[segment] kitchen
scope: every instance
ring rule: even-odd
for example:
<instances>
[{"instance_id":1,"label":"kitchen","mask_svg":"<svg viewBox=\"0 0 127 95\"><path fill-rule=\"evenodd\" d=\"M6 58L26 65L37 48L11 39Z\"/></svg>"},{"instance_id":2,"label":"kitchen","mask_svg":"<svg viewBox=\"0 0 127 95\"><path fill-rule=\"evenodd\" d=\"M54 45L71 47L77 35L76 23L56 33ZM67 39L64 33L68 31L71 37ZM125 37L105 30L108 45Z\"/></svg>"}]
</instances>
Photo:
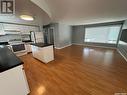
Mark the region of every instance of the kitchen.
<instances>
[{"instance_id":1,"label":"kitchen","mask_svg":"<svg viewBox=\"0 0 127 95\"><path fill-rule=\"evenodd\" d=\"M0 95L127 95L127 76L126 78L127 70L127 16L127 0L100 0L79 0L0 0Z\"/></svg>"},{"instance_id":2,"label":"kitchen","mask_svg":"<svg viewBox=\"0 0 127 95\"><path fill-rule=\"evenodd\" d=\"M20 58L20 57L31 53L32 57L38 60L44 64L54 60L54 54L53 43L52 43L45 41L44 34L43 26L44 24L48 24L50 20L46 13L44 11L34 4L29 0L15 0L15 13L13 14L0 14L0 85L2 85L0 88L1 89L0 94L1 95L26 95L30 93L31 91L26 75L23 64L24 65L25 64Z\"/></svg>"},{"instance_id":3,"label":"kitchen","mask_svg":"<svg viewBox=\"0 0 127 95\"><path fill-rule=\"evenodd\" d=\"M23 64L22 61L20 63L20 59L17 58L24 55L25 55L29 53L32 53L33 57L39 60L43 63L49 63L49 62L54 60L54 53L53 44L49 43L44 43L43 32L37 32L40 31L39 26L28 25L11 23L0 23L1 26L0 27L1 31L0 29L0 45L1 46L0 51L1 49L0 60L0 72L1 77L9 77L10 73L16 71L14 72L19 72L15 70L20 70L20 72L22 76L22 78L25 78L22 81L24 84L24 88L20 83L22 82L20 81L19 80L19 84L16 85L17 89L19 85L21 85L21 88L25 90L21 92L21 95L27 95L22 93L26 90L27 94L30 92L27 81L24 70L22 71L23 66L21 65ZM13 89L8 90L12 92L1 92L0 93L0 94L7 95L9 95L6 93L13 93L10 95L16 95L15 92L12 91L15 89L11 88ZM13 82L12 80L8 80L11 78L8 78L8 79L4 81L0 80L0 83L7 82ZM9 59L7 62L4 58ZM8 56L9 52L12 56ZM7 86L12 86L13 84L9 83L11 84ZM15 61L13 60L19 60L19 61ZM4 50L4 53L1 53L3 52ZM16 74L17 73L13 74L16 75ZM4 90L2 91L6 90L2 88ZM14 62L13 64L11 63ZM14 77L16 77L15 75ZM21 77L20 75L19 77ZM23 73L23 76L22 74Z\"/></svg>"}]
</instances>

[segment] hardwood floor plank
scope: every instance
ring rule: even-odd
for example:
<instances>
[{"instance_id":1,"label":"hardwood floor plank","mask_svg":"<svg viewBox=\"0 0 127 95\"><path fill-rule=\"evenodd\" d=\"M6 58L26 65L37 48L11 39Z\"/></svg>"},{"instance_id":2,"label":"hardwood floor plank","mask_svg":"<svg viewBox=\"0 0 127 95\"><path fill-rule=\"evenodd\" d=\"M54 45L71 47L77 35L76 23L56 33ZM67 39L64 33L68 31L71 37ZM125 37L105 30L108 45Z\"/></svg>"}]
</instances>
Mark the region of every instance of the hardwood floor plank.
<instances>
[{"instance_id":1,"label":"hardwood floor plank","mask_svg":"<svg viewBox=\"0 0 127 95\"><path fill-rule=\"evenodd\" d=\"M76 45L72 45L72 46L59 50L55 50L55 60L47 64L42 63L32 57L32 53L21 57L25 64L24 65L28 81L31 91L30 95L114 95L114 93L119 92L126 92L127 94L127 63L122 57L116 50L112 49L97 48L80 46Z\"/></svg>"}]
</instances>

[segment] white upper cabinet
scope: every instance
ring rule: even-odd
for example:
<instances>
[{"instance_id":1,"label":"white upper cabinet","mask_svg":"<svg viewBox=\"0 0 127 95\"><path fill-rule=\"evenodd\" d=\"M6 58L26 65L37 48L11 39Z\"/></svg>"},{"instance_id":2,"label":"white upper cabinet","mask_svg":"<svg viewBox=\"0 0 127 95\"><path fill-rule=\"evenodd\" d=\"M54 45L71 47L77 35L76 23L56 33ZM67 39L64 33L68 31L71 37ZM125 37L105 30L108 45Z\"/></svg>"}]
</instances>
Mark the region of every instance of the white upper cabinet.
<instances>
[{"instance_id":1,"label":"white upper cabinet","mask_svg":"<svg viewBox=\"0 0 127 95\"><path fill-rule=\"evenodd\" d=\"M2 24L1 22L0 27L0 31L2 31L2 29L5 33L6 34L21 34L19 33L24 34L30 34L30 31L39 32L39 27L35 26L22 25L10 24ZM1 34L2 33L3 35L3 32L0 33Z\"/></svg>"},{"instance_id":2,"label":"white upper cabinet","mask_svg":"<svg viewBox=\"0 0 127 95\"><path fill-rule=\"evenodd\" d=\"M0 35L5 35L4 28L2 23L0 23Z\"/></svg>"},{"instance_id":3,"label":"white upper cabinet","mask_svg":"<svg viewBox=\"0 0 127 95\"><path fill-rule=\"evenodd\" d=\"M30 34L30 31L38 32L39 31L39 27L31 26L22 26L21 31L22 34Z\"/></svg>"},{"instance_id":4,"label":"white upper cabinet","mask_svg":"<svg viewBox=\"0 0 127 95\"><path fill-rule=\"evenodd\" d=\"M3 24L4 26L4 30L7 31L20 31L21 30L20 27L21 29L20 25L10 24Z\"/></svg>"},{"instance_id":5,"label":"white upper cabinet","mask_svg":"<svg viewBox=\"0 0 127 95\"><path fill-rule=\"evenodd\" d=\"M22 24L21 29L22 30L20 30L22 34L30 34L30 30L29 26L23 26Z\"/></svg>"}]
</instances>

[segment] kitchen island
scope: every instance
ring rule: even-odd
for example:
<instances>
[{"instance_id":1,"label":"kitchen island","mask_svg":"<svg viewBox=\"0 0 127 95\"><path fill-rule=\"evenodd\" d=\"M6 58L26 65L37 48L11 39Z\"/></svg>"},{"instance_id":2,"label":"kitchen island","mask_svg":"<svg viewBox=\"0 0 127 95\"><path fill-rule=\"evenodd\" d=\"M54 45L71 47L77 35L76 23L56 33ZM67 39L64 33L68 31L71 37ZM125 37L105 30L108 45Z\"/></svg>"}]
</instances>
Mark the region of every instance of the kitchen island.
<instances>
[{"instance_id":1,"label":"kitchen island","mask_svg":"<svg viewBox=\"0 0 127 95\"><path fill-rule=\"evenodd\" d=\"M23 63L12 51L8 49L8 47L1 45L0 46L0 95L26 95L30 92L29 89L27 81L25 74L25 71L23 69Z\"/></svg>"},{"instance_id":2,"label":"kitchen island","mask_svg":"<svg viewBox=\"0 0 127 95\"><path fill-rule=\"evenodd\" d=\"M52 44L40 43L33 43L32 45L31 43L33 57L45 63L47 63L53 60L54 60L54 52L53 45Z\"/></svg>"}]
</instances>

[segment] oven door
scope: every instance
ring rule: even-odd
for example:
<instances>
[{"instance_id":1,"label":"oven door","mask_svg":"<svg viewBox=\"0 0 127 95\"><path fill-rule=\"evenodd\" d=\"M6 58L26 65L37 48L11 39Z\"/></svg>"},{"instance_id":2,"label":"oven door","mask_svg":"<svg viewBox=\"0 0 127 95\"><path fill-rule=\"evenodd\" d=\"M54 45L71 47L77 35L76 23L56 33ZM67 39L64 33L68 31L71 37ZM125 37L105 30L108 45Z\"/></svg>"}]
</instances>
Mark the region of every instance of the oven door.
<instances>
[{"instance_id":1,"label":"oven door","mask_svg":"<svg viewBox=\"0 0 127 95\"><path fill-rule=\"evenodd\" d=\"M24 44L14 44L16 45L12 45L12 48L13 52L16 52L14 53L19 52L26 51L25 46Z\"/></svg>"}]
</instances>

